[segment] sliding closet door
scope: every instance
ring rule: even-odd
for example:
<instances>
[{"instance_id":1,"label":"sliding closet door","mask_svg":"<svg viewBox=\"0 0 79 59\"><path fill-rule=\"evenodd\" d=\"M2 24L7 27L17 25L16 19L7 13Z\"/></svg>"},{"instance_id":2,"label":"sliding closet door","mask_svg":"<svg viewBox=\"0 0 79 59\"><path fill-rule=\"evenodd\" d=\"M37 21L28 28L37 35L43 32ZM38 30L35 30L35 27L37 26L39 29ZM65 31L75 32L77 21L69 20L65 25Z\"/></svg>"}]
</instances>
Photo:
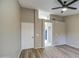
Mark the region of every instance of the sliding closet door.
<instances>
[{"instance_id":1,"label":"sliding closet door","mask_svg":"<svg viewBox=\"0 0 79 59\"><path fill-rule=\"evenodd\" d=\"M62 45L66 43L65 36L66 36L65 33L66 35L65 30L65 23L60 21L54 21L54 25L52 26L54 26L53 31L54 29L54 45Z\"/></svg>"}]
</instances>

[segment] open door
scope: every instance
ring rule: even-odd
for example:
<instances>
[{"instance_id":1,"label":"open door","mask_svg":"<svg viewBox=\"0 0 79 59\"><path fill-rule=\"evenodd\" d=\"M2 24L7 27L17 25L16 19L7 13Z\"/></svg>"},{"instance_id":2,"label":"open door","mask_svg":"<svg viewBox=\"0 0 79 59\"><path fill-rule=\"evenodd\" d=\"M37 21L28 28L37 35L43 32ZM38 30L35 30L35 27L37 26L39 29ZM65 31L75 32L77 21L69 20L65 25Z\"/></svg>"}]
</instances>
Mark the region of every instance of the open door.
<instances>
[{"instance_id":1,"label":"open door","mask_svg":"<svg viewBox=\"0 0 79 59\"><path fill-rule=\"evenodd\" d=\"M44 25L44 43L45 47L49 46L53 46L52 45L53 38L51 37L53 37L52 32L52 23L50 22L45 22Z\"/></svg>"}]
</instances>

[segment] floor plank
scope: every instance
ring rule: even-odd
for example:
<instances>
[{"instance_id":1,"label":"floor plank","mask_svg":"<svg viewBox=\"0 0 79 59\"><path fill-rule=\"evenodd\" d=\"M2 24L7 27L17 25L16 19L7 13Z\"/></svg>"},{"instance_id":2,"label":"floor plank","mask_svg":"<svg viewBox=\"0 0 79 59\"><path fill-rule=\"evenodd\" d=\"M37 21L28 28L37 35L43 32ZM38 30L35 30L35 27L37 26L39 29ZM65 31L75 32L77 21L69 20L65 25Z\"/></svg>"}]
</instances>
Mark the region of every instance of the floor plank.
<instances>
[{"instance_id":1,"label":"floor plank","mask_svg":"<svg viewBox=\"0 0 79 59\"><path fill-rule=\"evenodd\" d=\"M33 49L35 48L30 49L26 49L21 52L20 58L79 58L79 49L71 47L72 46L64 45L60 45L62 46L50 47L43 48Z\"/></svg>"}]
</instances>

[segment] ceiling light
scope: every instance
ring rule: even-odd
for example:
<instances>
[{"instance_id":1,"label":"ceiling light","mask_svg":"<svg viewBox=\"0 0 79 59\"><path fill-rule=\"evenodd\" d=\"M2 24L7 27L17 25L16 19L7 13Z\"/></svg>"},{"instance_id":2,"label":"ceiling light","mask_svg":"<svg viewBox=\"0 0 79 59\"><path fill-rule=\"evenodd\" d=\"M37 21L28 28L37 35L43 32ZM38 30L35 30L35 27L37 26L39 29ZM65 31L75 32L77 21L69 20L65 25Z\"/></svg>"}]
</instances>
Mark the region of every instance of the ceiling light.
<instances>
[{"instance_id":1,"label":"ceiling light","mask_svg":"<svg viewBox=\"0 0 79 59\"><path fill-rule=\"evenodd\" d=\"M63 8L62 11L67 11L68 9L67 8Z\"/></svg>"}]
</instances>

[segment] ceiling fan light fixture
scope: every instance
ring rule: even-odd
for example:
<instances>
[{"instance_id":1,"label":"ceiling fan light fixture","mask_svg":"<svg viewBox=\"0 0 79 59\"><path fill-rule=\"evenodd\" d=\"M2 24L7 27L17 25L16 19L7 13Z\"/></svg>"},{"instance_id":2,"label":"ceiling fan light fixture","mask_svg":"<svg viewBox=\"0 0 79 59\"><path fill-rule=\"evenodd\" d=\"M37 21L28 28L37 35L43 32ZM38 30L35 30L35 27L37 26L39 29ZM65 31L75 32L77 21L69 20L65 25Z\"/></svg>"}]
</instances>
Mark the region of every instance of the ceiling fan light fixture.
<instances>
[{"instance_id":1,"label":"ceiling fan light fixture","mask_svg":"<svg viewBox=\"0 0 79 59\"><path fill-rule=\"evenodd\" d=\"M67 11L69 9L65 7L65 8L62 9L62 11Z\"/></svg>"}]
</instances>

